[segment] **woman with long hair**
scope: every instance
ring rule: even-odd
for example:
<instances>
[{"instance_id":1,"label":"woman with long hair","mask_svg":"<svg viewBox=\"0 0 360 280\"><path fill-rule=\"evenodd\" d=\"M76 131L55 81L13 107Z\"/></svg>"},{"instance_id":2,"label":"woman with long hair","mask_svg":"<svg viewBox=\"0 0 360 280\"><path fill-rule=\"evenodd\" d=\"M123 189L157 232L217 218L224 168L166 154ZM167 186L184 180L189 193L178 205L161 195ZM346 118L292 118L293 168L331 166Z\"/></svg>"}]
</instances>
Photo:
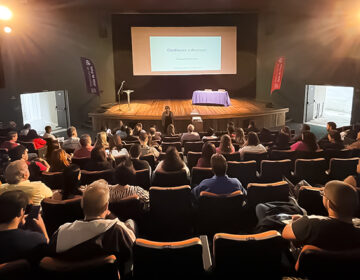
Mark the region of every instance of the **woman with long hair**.
<instances>
[{"instance_id":1,"label":"woman with long hair","mask_svg":"<svg viewBox=\"0 0 360 280\"><path fill-rule=\"evenodd\" d=\"M219 147L217 148L216 149L216 153L231 153L235 152L235 149L232 143L232 141L229 135L227 134L223 134L221 138Z\"/></svg>"},{"instance_id":2,"label":"woman with long hair","mask_svg":"<svg viewBox=\"0 0 360 280\"><path fill-rule=\"evenodd\" d=\"M160 162L157 166L154 172L155 173L159 171L164 171L168 172L173 171L178 171L184 169L186 172L188 177L190 177L190 170L181 158L176 148L172 146L171 146L167 148L166 152L165 159L161 161Z\"/></svg>"},{"instance_id":3,"label":"woman with long hair","mask_svg":"<svg viewBox=\"0 0 360 280\"><path fill-rule=\"evenodd\" d=\"M111 154L115 157L125 156L129 156L129 154L127 150L122 143L122 141L120 135L115 134L109 138L109 149Z\"/></svg>"},{"instance_id":4,"label":"woman with long hair","mask_svg":"<svg viewBox=\"0 0 360 280\"><path fill-rule=\"evenodd\" d=\"M50 167L50 172L60 172L64 171L64 169L70 165L70 161L69 160L70 156L62 149L56 149L52 152L51 156Z\"/></svg>"},{"instance_id":5,"label":"woman with long hair","mask_svg":"<svg viewBox=\"0 0 360 280\"><path fill-rule=\"evenodd\" d=\"M98 171L105 170L113 168L113 162L114 160L110 153L107 157L106 150L102 147L96 147L91 151L91 155L90 159L92 159L87 163L85 164L84 169L90 171Z\"/></svg>"},{"instance_id":6,"label":"woman with long hair","mask_svg":"<svg viewBox=\"0 0 360 280\"><path fill-rule=\"evenodd\" d=\"M267 149L261 144L258 136L257 133L250 131L247 136L247 140L245 144L242 148L239 149L240 154L242 161L244 158L244 154L248 152L251 153L262 153L267 152Z\"/></svg>"},{"instance_id":7,"label":"woman with long hair","mask_svg":"<svg viewBox=\"0 0 360 280\"><path fill-rule=\"evenodd\" d=\"M240 148L244 146L246 141L245 138L245 134L243 129L241 128L237 128L235 131L235 143L239 144L239 146Z\"/></svg>"},{"instance_id":8,"label":"woman with long hair","mask_svg":"<svg viewBox=\"0 0 360 280\"><path fill-rule=\"evenodd\" d=\"M72 164L65 168L63 172L64 182L63 188L57 192L55 192L52 198L54 199L61 200L65 200L74 198L80 196L82 196L82 192L80 189L80 178L81 174L80 167L74 164Z\"/></svg>"},{"instance_id":9,"label":"woman with long hair","mask_svg":"<svg viewBox=\"0 0 360 280\"><path fill-rule=\"evenodd\" d=\"M109 149L109 144L107 140L107 133L104 131L100 131L102 132L97 133L96 140L94 146L95 147L104 147L105 149Z\"/></svg>"},{"instance_id":10,"label":"woman with long hair","mask_svg":"<svg viewBox=\"0 0 360 280\"><path fill-rule=\"evenodd\" d=\"M319 149L319 147L316 140L316 137L312 132L308 131L303 131L302 134L302 140L300 141L298 141L294 144L290 146L291 150L300 151L306 151L313 152Z\"/></svg>"},{"instance_id":11,"label":"woman with long hair","mask_svg":"<svg viewBox=\"0 0 360 280\"><path fill-rule=\"evenodd\" d=\"M173 124L169 124L167 127L166 136L177 136L177 134L175 132L175 128Z\"/></svg>"},{"instance_id":12,"label":"woman with long hair","mask_svg":"<svg viewBox=\"0 0 360 280\"><path fill-rule=\"evenodd\" d=\"M216 153L216 149L214 144L210 142L205 142L202 148L202 154L198 161L196 165L196 167L211 167L210 160L212 155Z\"/></svg>"}]
</instances>

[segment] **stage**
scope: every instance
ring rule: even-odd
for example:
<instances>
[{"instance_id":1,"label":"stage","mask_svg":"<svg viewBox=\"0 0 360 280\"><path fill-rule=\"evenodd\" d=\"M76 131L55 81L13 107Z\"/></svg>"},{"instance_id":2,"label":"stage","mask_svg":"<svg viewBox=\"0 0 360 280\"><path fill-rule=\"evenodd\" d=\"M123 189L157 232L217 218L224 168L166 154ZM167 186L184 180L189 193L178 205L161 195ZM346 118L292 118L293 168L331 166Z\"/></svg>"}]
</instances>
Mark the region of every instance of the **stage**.
<instances>
[{"instance_id":1,"label":"stage","mask_svg":"<svg viewBox=\"0 0 360 280\"><path fill-rule=\"evenodd\" d=\"M255 120L259 128L265 127L270 128L277 127L285 125L285 114L290 110L287 108L267 108L266 103L247 99L235 99L231 98L231 106L227 107L215 105L193 105L191 99L181 100L132 100L129 109L127 104L104 104L95 112L88 113L92 120L93 131L98 131L103 128L113 128L118 126L118 121L121 120L126 124L133 124L137 122L142 122L145 129L149 128L151 124L156 124L159 130L161 127L161 116L167 104L170 108L174 115L176 131L181 132L185 131L187 126L192 120L192 116L200 116L203 121L203 129L205 132L207 128L211 127L217 130L225 130L227 122L233 121L236 126L242 127L246 126L249 120Z\"/></svg>"}]
</instances>

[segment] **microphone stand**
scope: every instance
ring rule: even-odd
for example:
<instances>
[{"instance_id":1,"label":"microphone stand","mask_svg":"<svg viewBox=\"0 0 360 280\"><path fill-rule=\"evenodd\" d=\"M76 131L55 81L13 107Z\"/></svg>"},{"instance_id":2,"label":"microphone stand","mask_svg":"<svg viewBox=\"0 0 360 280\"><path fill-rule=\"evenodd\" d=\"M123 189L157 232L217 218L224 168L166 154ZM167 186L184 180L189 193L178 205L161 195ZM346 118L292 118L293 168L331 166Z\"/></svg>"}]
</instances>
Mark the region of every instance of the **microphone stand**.
<instances>
[{"instance_id":1,"label":"microphone stand","mask_svg":"<svg viewBox=\"0 0 360 280\"><path fill-rule=\"evenodd\" d=\"M117 92L118 98L118 110L121 111L120 106L120 95L121 95L124 83L125 82L122 82L120 87L119 88Z\"/></svg>"}]
</instances>

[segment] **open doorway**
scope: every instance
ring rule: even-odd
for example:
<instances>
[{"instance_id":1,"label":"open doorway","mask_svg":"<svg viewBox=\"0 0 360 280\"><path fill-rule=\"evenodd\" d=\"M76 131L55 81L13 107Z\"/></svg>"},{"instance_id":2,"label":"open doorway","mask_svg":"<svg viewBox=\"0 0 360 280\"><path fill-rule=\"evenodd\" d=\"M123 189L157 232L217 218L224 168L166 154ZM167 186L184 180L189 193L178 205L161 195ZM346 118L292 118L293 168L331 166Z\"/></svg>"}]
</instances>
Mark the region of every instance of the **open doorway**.
<instances>
[{"instance_id":1,"label":"open doorway","mask_svg":"<svg viewBox=\"0 0 360 280\"><path fill-rule=\"evenodd\" d=\"M21 104L23 120L23 124L27 123L31 124L32 128L36 130L39 134L43 134L45 131L45 126L51 126L54 133L58 132L63 131L70 126L70 120L67 91L63 90L53 91L29 93L25 93L20 95Z\"/></svg>"},{"instance_id":2,"label":"open doorway","mask_svg":"<svg viewBox=\"0 0 360 280\"><path fill-rule=\"evenodd\" d=\"M305 96L304 123L326 127L327 122L332 121L336 123L338 127L347 126L351 124L352 109L353 103L354 88L352 87L320 85L306 85Z\"/></svg>"}]
</instances>

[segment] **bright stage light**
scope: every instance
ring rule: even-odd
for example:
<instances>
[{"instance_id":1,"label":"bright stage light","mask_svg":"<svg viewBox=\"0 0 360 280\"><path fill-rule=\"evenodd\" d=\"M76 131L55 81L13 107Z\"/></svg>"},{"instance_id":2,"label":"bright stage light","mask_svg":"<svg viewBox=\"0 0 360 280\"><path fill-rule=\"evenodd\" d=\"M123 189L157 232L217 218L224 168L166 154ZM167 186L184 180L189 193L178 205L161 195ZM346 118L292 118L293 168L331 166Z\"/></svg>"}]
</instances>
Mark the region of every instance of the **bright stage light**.
<instances>
[{"instance_id":1,"label":"bright stage light","mask_svg":"<svg viewBox=\"0 0 360 280\"><path fill-rule=\"evenodd\" d=\"M12 32L12 28L8 26L5 26L4 28L4 32L7 33L11 33Z\"/></svg>"},{"instance_id":2,"label":"bright stage light","mask_svg":"<svg viewBox=\"0 0 360 280\"><path fill-rule=\"evenodd\" d=\"M10 9L8 7L4 6L0 6L0 20L9 20L11 19L13 14L12 13Z\"/></svg>"}]
</instances>

